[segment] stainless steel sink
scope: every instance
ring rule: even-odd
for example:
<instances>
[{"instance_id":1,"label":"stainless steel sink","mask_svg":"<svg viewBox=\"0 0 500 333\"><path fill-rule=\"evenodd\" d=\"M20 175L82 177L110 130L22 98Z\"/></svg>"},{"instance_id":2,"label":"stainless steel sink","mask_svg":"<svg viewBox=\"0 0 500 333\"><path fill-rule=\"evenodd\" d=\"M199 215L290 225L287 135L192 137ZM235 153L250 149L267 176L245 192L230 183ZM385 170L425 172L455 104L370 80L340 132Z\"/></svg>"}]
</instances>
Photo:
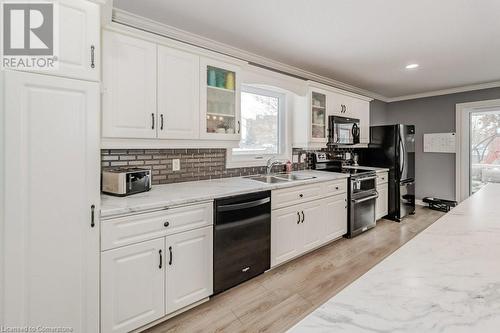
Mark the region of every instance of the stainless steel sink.
<instances>
[{"instance_id":1,"label":"stainless steel sink","mask_svg":"<svg viewBox=\"0 0 500 333\"><path fill-rule=\"evenodd\" d=\"M244 177L249 179L266 183L275 183L290 182L295 181L313 179L317 177L313 176L308 176L292 174L276 174L272 175L260 175Z\"/></svg>"},{"instance_id":2,"label":"stainless steel sink","mask_svg":"<svg viewBox=\"0 0 500 333\"><path fill-rule=\"evenodd\" d=\"M270 176L262 175L258 175L256 176L252 176L244 177L253 180L262 182L267 183L276 183L287 182L288 180L283 178L279 178L271 175Z\"/></svg>"},{"instance_id":3,"label":"stainless steel sink","mask_svg":"<svg viewBox=\"0 0 500 333\"><path fill-rule=\"evenodd\" d=\"M313 179L317 177L313 176L309 176L293 174L276 174L278 175L273 175L278 178L285 179L288 181L295 181Z\"/></svg>"}]
</instances>

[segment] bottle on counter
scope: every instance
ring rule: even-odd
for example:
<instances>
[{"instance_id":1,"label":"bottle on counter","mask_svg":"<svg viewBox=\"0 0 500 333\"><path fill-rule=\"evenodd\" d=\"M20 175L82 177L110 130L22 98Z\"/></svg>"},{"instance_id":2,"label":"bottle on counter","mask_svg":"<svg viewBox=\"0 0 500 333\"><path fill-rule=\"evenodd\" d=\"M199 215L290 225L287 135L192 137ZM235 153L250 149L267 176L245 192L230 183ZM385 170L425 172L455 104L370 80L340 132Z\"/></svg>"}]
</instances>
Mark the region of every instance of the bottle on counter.
<instances>
[{"instance_id":1,"label":"bottle on counter","mask_svg":"<svg viewBox=\"0 0 500 333\"><path fill-rule=\"evenodd\" d=\"M289 159L286 163L286 173L291 173L292 171L292 164L290 160Z\"/></svg>"}]
</instances>

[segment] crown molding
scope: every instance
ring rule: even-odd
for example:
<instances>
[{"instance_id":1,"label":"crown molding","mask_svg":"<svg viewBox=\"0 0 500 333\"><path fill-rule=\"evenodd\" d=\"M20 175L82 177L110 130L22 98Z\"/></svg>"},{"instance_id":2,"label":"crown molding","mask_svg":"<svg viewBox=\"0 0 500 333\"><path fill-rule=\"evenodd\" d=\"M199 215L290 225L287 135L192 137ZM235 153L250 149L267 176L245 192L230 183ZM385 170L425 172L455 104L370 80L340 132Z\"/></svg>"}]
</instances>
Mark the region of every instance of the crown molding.
<instances>
[{"instance_id":1,"label":"crown molding","mask_svg":"<svg viewBox=\"0 0 500 333\"><path fill-rule=\"evenodd\" d=\"M261 56L229 45L164 24L132 13L117 8L113 8L113 13L112 20L117 23L136 28L201 48L245 61L252 65L262 67L305 80L310 80L367 97L387 101L388 98L379 94L329 78Z\"/></svg>"},{"instance_id":2,"label":"crown molding","mask_svg":"<svg viewBox=\"0 0 500 333\"><path fill-rule=\"evenodd\" d=\"M389 102L394 102L415 99L430 97L437 96L452 94L464 92L478 90L492 88L500 87L500 81L496 81L492 82L473 85L469 85L460 87L439 90L415 94L402 96L391 98L387 98L386 102L391 103Z\"/></svg>"},{"instance_id":3,"label":"crown molding","mask_svg":"<svg viewBox=\"0 0 500 333\"><path fill-rule=\"evenodd\" d=\"M311 72L240 49L226 44L161 23L117 8L113 8L112 15L112 21L126 26L138 29L213 52L241 60L250 64L304 80L309 80L352 93L383 101L387 103L413 99L423 98L491 88L500 87L500 81L465 86L394 97L389 97L339 81ZM96 0L107 2L109 7L109 0Z\"/></svg>"}]
</instances>

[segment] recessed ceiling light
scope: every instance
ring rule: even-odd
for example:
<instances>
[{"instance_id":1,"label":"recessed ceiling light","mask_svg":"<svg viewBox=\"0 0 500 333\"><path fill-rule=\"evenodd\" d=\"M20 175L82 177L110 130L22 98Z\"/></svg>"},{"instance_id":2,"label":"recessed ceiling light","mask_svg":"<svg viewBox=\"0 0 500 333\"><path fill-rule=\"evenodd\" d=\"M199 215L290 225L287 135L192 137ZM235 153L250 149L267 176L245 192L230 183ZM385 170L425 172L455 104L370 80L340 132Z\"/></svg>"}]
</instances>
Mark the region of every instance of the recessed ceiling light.
<instances>
[{"instance_id":1,"label":"recessed ceiling light","mask_svg":"<svg viewBox=\"0 0 500 333\"><path fill-rule=\"evenodd\" d=\"M410 64L406 66L406 69L415 69L419 67L419 64L413 63L414 64Z\"/></svg>"}]
</instances>

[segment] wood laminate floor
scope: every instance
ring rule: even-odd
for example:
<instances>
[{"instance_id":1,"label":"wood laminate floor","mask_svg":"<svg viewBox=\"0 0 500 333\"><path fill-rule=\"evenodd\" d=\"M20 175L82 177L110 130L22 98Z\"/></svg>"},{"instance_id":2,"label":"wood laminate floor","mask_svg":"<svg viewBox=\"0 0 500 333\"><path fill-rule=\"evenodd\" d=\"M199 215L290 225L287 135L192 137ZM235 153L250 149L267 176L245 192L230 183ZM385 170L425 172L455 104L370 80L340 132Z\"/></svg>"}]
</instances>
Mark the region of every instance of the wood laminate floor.
<instances>
[{"instance_id":1,"label":"wood laminate floor","mask_svg":"<svg viewBox=\"0 0 500 333\"><path fill-rule=\"evenodd\" d=\"M380 220L375 228L352 239L341 239L272 270L214 297L210 301L145 331L146 333L190 332L284 332L382 260L437 220L443 213L418 206L416 215L404 219L402 223L385 220Z\"/></svg>"}]
</instances>

